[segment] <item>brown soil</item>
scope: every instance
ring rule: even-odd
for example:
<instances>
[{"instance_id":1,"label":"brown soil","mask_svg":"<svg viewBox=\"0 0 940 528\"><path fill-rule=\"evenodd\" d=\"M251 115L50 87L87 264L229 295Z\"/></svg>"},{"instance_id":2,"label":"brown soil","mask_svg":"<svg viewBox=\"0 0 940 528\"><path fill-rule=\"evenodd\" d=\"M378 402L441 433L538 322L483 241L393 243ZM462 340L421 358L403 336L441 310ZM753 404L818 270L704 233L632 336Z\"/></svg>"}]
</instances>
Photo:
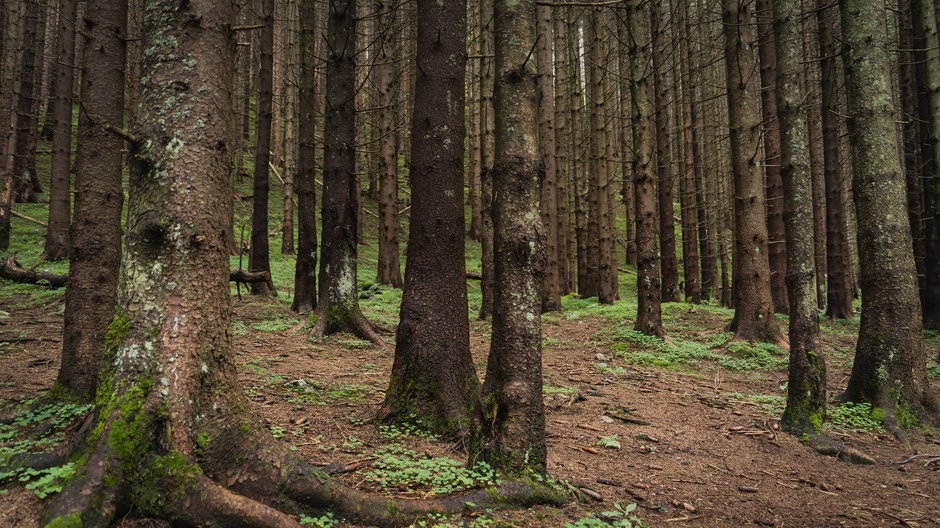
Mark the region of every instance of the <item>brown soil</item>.
<instances>
[{"instance_id":1,"label":"brown soil","mask_svg":"<svg viewBox=\"0 0 940 528\"><path fill-rule=\"evenodd\" d=\"M782 393L778 387L786 381L786 371L725 372L706 360L689 372L634 367L617 358L604 337L614 324L604 319L551 316L545 326L545 386L569 388L576 392L546 391L550 473L557 479L596 491L604 502L572 502L568 507L496 512L494 526L559 526L612 507L615 502L639 504L636 513L648 526L693 527L773 526L780 527L940 526L940 472L918 460L902 465L897 463L915 452L940 453L940 447L920 430L911 433L913 448L899 443L889 434L831 432L833 436L877 459L875 466L857 466L819 455L791 436L778 431L777 419L745 395ZM352 469L339 477L360 488L377 489L367 476L375 449L392 442L370 420L382 399L393 356L392 345L382 350L345 335L314 344L308 341L304 321L276 302L245 297L235 303L237 361L255 417L311 461L327 467ZM29 306L19 297L0 304L11 315L0 322L0 389L6 413L18 402L41 395L57 374L61 338L61 301ZM0 502L0 526L36 527L44 503L22 488L6 482ZM419 453L460 458L451 444L411 436L399 441ZM478 369L485 366L489 324L476 321L472 326L472 345ZM850 363L829 357L831 394L845 387ZM851 350L855 338L847 333L825 333L825 352ZM688 313L682 320L705 328L720 329L726 320L710 313ZM597 445L599 438L617 434L622 449L606 449ZM597 362L626 369L621 373L598 373ZM129 518L120 524L139 526L159 524ZM650 425L608 418L614 414ZM274 320L279 330L269 331Z\"/></svg>"}]
</instances>

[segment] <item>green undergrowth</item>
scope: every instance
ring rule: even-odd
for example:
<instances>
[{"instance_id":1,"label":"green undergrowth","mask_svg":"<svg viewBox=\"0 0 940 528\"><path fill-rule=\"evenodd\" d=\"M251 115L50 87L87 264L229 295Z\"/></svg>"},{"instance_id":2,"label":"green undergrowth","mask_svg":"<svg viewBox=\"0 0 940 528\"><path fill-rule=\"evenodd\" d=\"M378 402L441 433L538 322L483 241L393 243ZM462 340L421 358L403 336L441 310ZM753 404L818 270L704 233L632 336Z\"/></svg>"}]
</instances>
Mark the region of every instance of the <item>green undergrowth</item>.
<instances>
[{"instance_id":1,"label":"green undergrowth","mask_svg":"<svg viewBox=\"0 0 940 528\"><path fill-rule=\"evenodd\" d=\"M372 470L366 473L367 479L380 487L383 491L424 491L436 495L447 494L476 487L497 485L499 482L494 469L484 462L479 462L470 467L459 461L448 457L430 457L398 445L390 445L378 450L374 454L376 458Z\"/></svg>"},{"instance_id":2,"label":"green undergrowth","mask_svg":"<svg viewBox=\"0 0 940 528\"><path fill-rule=\"evenodd\" d=\"M642 528L646 526L634 513L637 506L635 503L627 504L616 502L613 510L604 511L597 514L579 519L573 522L565 523L563 528Z\"/></svg>"},{"instance_id":3,"label":"green undergrowth","mask_svg":"<svg viewBox=\"0 0 940 528\"><path fill-rule=\"evenodd\" d=\"M35 406L34 400L27 400L21 404L11 424L0 424L0 484L19 483L32 490L40 499L62 490L62 483L75 472L75 466L71 463L38 470L24 467L16 462L16 458L26 455L50 451L66 441L66 431L91 410L92 405L67 402L56 402Z\"/></svg>"},{"instance_id":4,"label":"green undergrowth","mask_svg":"<svg viewBox=\"0 0 940 528\"><path fill-rule=\"evenodd\" d=\"M844 402L838 405L829 406L827 414L827 425L848 432L884 432L883 421L885 417L884 409L874 408L868 403Z\"/></svg>"}]
</instances>

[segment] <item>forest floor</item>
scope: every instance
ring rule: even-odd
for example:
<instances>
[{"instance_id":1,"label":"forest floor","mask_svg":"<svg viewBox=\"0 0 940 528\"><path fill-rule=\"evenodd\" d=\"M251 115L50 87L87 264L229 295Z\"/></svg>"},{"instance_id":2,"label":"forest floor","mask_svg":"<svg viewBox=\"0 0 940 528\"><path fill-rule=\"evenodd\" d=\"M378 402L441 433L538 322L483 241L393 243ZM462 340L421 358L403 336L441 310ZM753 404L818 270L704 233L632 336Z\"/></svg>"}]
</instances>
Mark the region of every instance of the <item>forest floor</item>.
<instances>
[{"instance_id":1,"label":"forest floor","mask_svg":"<svg viewBox=\"0 0 940 528\"><path fill-rule=\"evenodd\" d=\"M567 486L594 490L598 501L584 496L566 506L490 512L478 517L455 520L429 519L417 526L573 526L579 528L611 526L595 518L617 521L637 516L645 526L689 527L773 526L778 527L940 526L940 466L924 466L925 458L899 464L914 453L940 453L939 431L915 423L910 430L911 447L898 442L872 419L869 408L834 403L826 426L833 437L874 457L876 465L854 465L818 454L777 427L785 399L786 355L772 346L728 343L729 335L721 332L733 313L723 307L664 304L664 318L670 345L631 332L635 306L625 301L602 307L589 300L566 298L563 312L543 315L544 382L551 477ZM445 492L491 479L485 470L465 470L461 452L424 432L419 423L403 427L383 427L372 420L383 397L393 358L392 337L384 350L345 334L311 343L308 320L289 311L282 302L243 295L234 299L233 328L240 374L256 420L306 458L334 472L352 486L411 498ZM49 388L58 370L63 307L62 293L7 283L0 287L0 414L9 414ZM844 322L823 321L822 348L828 359L830 397L836 397L848 381L858 319ZM12 478L0 484L0 526L35 528L45 502ZM396 291L366 284L361 294L367 315L386 324L394 323ZM484 371L490 331L488 322L474 321L470 329L475 363L481 376ZM323 511L303 518L311 526L346 526ZM636 503L633 513L607 519L600 512L614 512ZM120 524L127 526L156 526L161 524L134 519L132 514ZM940 340L928 338L928 352L935 357ZM10 430L4 430L0 447L13 445ZM935 386L940 367L930 361ZM54 491L54 481L33 488Z\"/></svg>"}]
</instances>

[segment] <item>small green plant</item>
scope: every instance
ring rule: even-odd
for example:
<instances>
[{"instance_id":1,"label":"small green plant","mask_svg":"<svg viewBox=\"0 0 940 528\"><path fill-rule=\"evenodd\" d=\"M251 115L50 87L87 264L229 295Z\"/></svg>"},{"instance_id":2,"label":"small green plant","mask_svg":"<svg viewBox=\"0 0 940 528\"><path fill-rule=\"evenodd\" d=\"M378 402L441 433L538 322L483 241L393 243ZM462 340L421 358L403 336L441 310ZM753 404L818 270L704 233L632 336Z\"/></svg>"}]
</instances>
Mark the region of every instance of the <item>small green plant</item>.
<instances>
[{"instance_id":1,"label":"small green plant","mask_svg":"<svg viewBox=\"0 0 940 528\"><path fill-rule=\"evenodd\" d=\"M278 332L286 330L294 326L298 322L292 319L285 319L279 315L273 319L251 324L250 327L255 330L263 332Z\"/></svg>"},{"instance_id":2,"label":"small green plant","mask_svg":"<svg viewBox=\"0 0 940 528\"><path fill-rule=\"evenodd\" d=\"M331 513L329 512L317 517L313 517L306 515L300 515L300 525L309 526L316 528L332 528L341 522Z\"/></svg>"},{"instance_id":3,"label":"small green plant","mask_svg":"<svg viewBox=\"0 0 940 528\"><path fill-rule=\"evenodd\" d=\"M724 333L719 333L712 336L706 343L706 347L710 348L716 348L721 347L725 345L731 341L734 337L734 332L726 332Z\"/></svg>"},{"instance_id":4,"label":"small green plant","mask_svg":"<svg viewBox=\"0 0 940 528\"><path fill-rule=\"evenodd\" d=\"M542 393L546 395L555 394L571 394L577 392L577 389L570 387L565 386L561 386L543 385Z\"/></svg>"},{"instance_id":5,"label":"small green plant","mask_svg":"<svg viewBox=\"0 0 940 528\"><path fill-rule=\"evenodd\" d=\"M278 426L270 426L269 429L272 435L275 439L279 439L283 438L286 434L286 430L282 427Z\"/></svg>"},{"instance_id":6,"label":"small green plant","mask_svg":"<svg viewBox=\"0 0 940 528\"><path fill-rule=\"evenodd\" d=\"M927 367L927 376L932 379L940 379L940 364L935 364Z\"/></svg>"},{"instance_id":7,"label":"small green plant","mask_svg":"<svg viewBox=\"0 0 940 528\"><path fill-rule=\"evenodd\" d=\"M754 343L736 342L726 346L727 355L719 359L719 364L724 368L736 371L769 370L781 370L787 367L788 359L785 353L775 345L767 343Z\"/></svg>"},{"instance_id":8,"label":"small green plant","mask_svg":"<svg viewBox=\"0 0 940 528\"><path fill-rule=\"evenodd\" d=\"M618 435L614 434L609 436L603 437L598 440L596 444L598 446L611 449L620 449L621 445L618 439Z\"/></svg>"},{"instance_id":9,"label":"small green plant","mask_svg":"<svg viewBox=\"0 0 940 528\"><path fill-rule=\"evenodd\" d=\"M480 486L488 486L497 484L495 470L484 462L480 462L469 468L459 461L446 457L427 458L413 451L394 445L375 452L377 457L374 469L367 473L367 478L379 484L383 490L395 489L413 491L420 489L428 489L431 494L445 494Z\"/></svg>"},{"instance_id":10,"label":"small green plant","mask_svg":"<svg viewBox=\"0 0 940 528\"><path fill-rule=\"evenodd\" d=\"M873 409L869 403L863 403L845 402L837 406L829 407L827 415L832 426L846 431L855 432L877 432L883 430L882 423L884 416L884 410L879 408Z\"/></svg>"},{"instance_id":11,"label":"small green plant","mask_svg":"<svg viewBox=\"0 0 940 528\"><path fill-rule=\"evenodd\" d=\"M623 367L611 367L606 363L595 363L594 366L595 370L602 374L619 375L623 375L627 374L627 370Z\"/></svg>"},{"instance_id":12,"label":"small green plant","mask_svg":"<svg viewBox=\"0 0 940 528\"><path fill-rule=\"evenodd\" d=\"M408 437L420 437L434 442L438 439L436 435L431 432L429 426L415 414L411 413L406 419L398 423L379 426L379 434L384 437L391 440L396 440Z\"/></svg>"},{"instance_id":13,"label":"small green plant","mask_svg":"<svg viewBox=\"0 0 940 528\"><path fill-rule=\"evenodd\" d=\"M641 528L645 526L637 516L633 514L637 506L635 503L624 505L619 502L614 504L614 510L606 511L600 513L600 518L594 516L582 518L572 523L566 523L563 528Z\"/></svg>"}]
</instances>

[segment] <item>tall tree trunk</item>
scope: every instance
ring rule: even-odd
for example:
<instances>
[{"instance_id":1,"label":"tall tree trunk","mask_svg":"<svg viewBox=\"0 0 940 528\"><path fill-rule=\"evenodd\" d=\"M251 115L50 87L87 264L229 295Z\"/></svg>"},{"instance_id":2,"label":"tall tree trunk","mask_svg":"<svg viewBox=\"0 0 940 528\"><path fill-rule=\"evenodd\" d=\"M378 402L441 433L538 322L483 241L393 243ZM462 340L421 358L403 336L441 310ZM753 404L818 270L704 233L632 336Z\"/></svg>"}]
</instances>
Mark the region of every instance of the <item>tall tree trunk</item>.
<instances>
[{"instance_id":1,"label":"tall tree trunk","mask_svg":"<svg viewBox=\"0 0 940 528\"><path fill-rule=\"evenodd\" d=\"M412 207L405 280L392 374L381 413L385 422L410 422L417 417L439 434L461 439L471 430L477 418L479 386L470 352L465 255L465 231L463 191L465 123L464 107L466 54L466 5L462 2L439 3L434 0L420 0L418 4L417 63L415 91L415 111L412 122L412 160L411 171Z\"/></svg>"},{"instance_id":2,"label":"tall tree trunk","mask_svg":"<svg viewBox=\"0 0 940 528\"><path fill-rule=\"evenodd\" d=\"M380 0L374 7L380 13L376 21L379 27L379 47L373 72L379 92L376 130L379 135L378 145L379 177L378 203L380 224L379 229L379 245L377 282L396 288L402 287L403 283L400 268L400 257L399 240L400 222L398 214L398 169L396 147L394 102L397 89L396 58L394 25L396 9L389 3ZM414 225L414 211L412 211L412 225ZM463 196L462 186L459 194Z\"/></svg>"},{"instance_id":3,"label":"tall tree trunk","mask_svg":"<svg viewBox=\"0 0 940 528\"><path fill-rule=\"evenodd\" d=\"M74 88L74 73L75 27L77 4L76 0L60 0L57 51L53 107L52 115L55 122L52 135L52 150L48 226L43 254L46 260L59 260L67 257L69 248L68 233L71 209L70 204L71 143L72 129L72 103Z\"/></svg>"},{"instance_id":4,"label":"tall tree trunk","mask_svg":"<svg viewBox=\"0 0 940 528\"><path fill-rule=\"evenodd\" d=\"M821 434L826 408L826 363L818 347L818 312L816 299L812 199L812 187L804 78L800 0L775 0L772 10L774 34L776 41L776 104L781 141L781 170L784 198L784 216L786 220L787 268L790 356L789 360L787 402L782 421L785 430L797 436Z\"/></svg>"},{"instance_id":5,"label":"tall tree trunk","mask_svg":"<svg viewBox=\"0 0 940 528\"><path fill-rule=\"evenodd\" d=\"M839 118L837 90L837 61L835 27L836 11L834 6L828 6L825 0L817 0L817 14L819 22L819 34L821 65L822 111L826 196L826 251L828 284L827 289L826 315L834 319L846 319L852 317L853 288L849 279L850 269L848 237L845 225L845 207L842 191L842 163L839 146Z\"/></svg>"},{"instance_id":6,"label":"tall tree trunk","mask_svg":"<svg viewBox=\"0 0 940 528\"><path fill-rule=\"evenodd\" d=\"M483 321L493 313L494 288L493 220L492 215L493 185L492 175L495 153L495 128L496 118L494 110L495 69L493 57L494 51L494 0L480 0L481 40L481 67L482 71L481 84L482 139L481 146L481 181L482 225L481 258L482 275L481 286L482 300L478 317Z\"/></svg>"},{"instance_id":7,"label":"tall tree trunk","mask_svg":"<svg viewBox=\"0 0 940 528\"><path fill-rule=\"evenodd\" d=\"M253 177L253 199L251 235L251 246L249 258L249 270L255 272L270 272L268 230L269 186L269 168L271 164L271 152L273 79L274 11L274 0L261 0L262 29L260 31L260 67L258 75L258 93L256 123L256 140ZM271 296L277 295L272 281L252 283L251 288L254 295Z\"/></svg>"},{"instance_id":8,"label":"tall tree trunk","mask_svg":"<svg viewBox=\"0 0 940 528\"><path fill-rule=\"evenodd\" d=\"M570 17L568 23L569 47L567 52L571 62L571 74L569 83L571 139L572 165L571 185L574 222L576 291L583 297L590 296L591 290L588 271L587 208L585 202L585 170L583 141L585 134L584 118L584 95L581 52L583 41L581 35L580 26L575 17Z\"/></svg>"},{"instance_id":9,"label":"tall tree trunk","mask_svg":"<svg viewBox=\"0 0 940 528\"><path fill-rule=\"evenodd\" d=\"M35 141L33 134L35 118L33 112L35 83L38 79L36 64L36 51L38 40L37 34L39 21L39 0L25 0L26 7L19 72L19 91L17 96L15 126L16 134L13 166L15 186L15 198L17 202L38 202L38 197L32 186L32 168L30 161L34 157Z\"/></svg>"},{"instance_id":10,"label":"tall tree trunk","mask_svg":"<svg viewBox=\"0 0 940 528\"><path fill-rule=\"evenodd\" d=\"M923 183L923 201L925 273L923 307L924 327L928 329L940 329L940 196L940 134L940 47L940 38L937 19L932 14L937 12L938 6L934 0L913 0L914 11L913 22L917 43L915 47L921 50L916 53L916 72L919 82L919 109Z\"/></svg>"},{"instance_id":11,"label":"tall tree trunk","mask_svg":"<svg viewBox=\"0 0 940 528\"><path fill-rule=\"evenodd\" d=\"M480 456L493 466L509 474L546 473L545 417L542 396L540 297L539 291L544 260L544 234L539 217L539 185L544 169L538 153L537 119L538 77L535 63L526 57L536 44L536 13L534 0L495 0L495 26L496 86L495 90L496 136L493 218L494 222L495 288L491 345L481 399L483 434Z\"/></svg>"},{"instance_id":12,"label":"tall tree trunk","mask_svg":"<svg viewBox=\"0 0 940 528\"><path fill-rule=\"evenodd\" d=\"M564 18L567 10L556 10L554 14L553 26L554 50L554 92L556 172L555 180L556 188L556 209L555 218L556 254L561 295L573 291L573 286L570 280L570 269L569 210L568 203L569 193L568 182L572 176L570 136L571 132L570 111L570 97L566 92L570 71L568 56L568 42L567 25Z\"/></svg>"},{"instance_id":13,"label":"tall tree trunk","mask_svg":"<svg viewBox=\"0 0 940 528\"><path fill-rule=\"evenodd\" d=\"M297 12L297 0L285 0L285 21L283 25L285 46L284 52L286 56L283 70L282 95L284 140L283 157L284 177L282 220L281 232L282 236L281 253L286 256L295 254L294 233L294 198L296 182L298 145L298 59L297 26L299 16Z\"/></svg>"},{"instance_id":14,"label":"tall tree trunk","mask_svg":"<svg viewBox=\"0 0 940 528\"><path fill-rule=\"evenodd\" d=\"M468 91L470 96L469 125L469 194L468 198L471 209L471 218L468 236L471 240L480 242L482 238L482 204L481 187L482 157L482 101L481 97L483 56L482 55L481 35L483 23L480 19L480 0L472 0L468 3L469 33L469 38L471 42L471 55L469 59L469 68Z\"/></svg>"},{"instance_id":15,"label":"tall tree trunk","mask_svg":"<svg viewBox=\"0 0 940 528\"><path fill-rule=\"evenodd\" d=\"M647 335L663 336L661 309L661 294L655 224L656 206L656 196L654 188L654 113L650 85L651 71L649 15L640 0L633 0L630 4L630 38L627 43L630 54L631 85L634 159L634 198L636 210L637 278L637 290L638 302L635 329Z\"/></svg>"},{"instance_id":16,"label":"tall tree trunk","mask_svg":"<svg viewBox=\"0 0 940 528\"><path fill-rule=\"evenodd\" d=\"M925 311L926 277L925 247L923 214L924 210L921 165L918 114L918 90L916 77L914 51L915 47L911 0L898 0L898 11L897 46L899 50L898 59L898 82L901 117L900 127L902 151L902 160L907 186L907 199L909 220L922 307Z\"/></svg>"},{"instance_id":17,"label":"tall tree trunk","mask_svg":"<svg viewBox=\"0 0 940 528\"><path fill-rule=\"evenodd\" d=\"M358 239L356 213L356 198L360 191L355 176L356 138L355 106L356 74L355 56L356 46L356 0L331 0L328 17L327 46L326 105L323 189L322 194L322 244L320 257L318 316L314 332L317 337L340 331L351 332L378 345L384 344L361 312L358 302L357 258L356 245Z\"/></svg>"},{"instance_id":18,"label":"tall tree trunk","mask_svg":"<svg viewBox=\"0 0 940 528\"><path fill-rule=\"evenodd\" d=\"M788 313L789 308L785 278L787 271L787 251L783 211L784 207L783 184L781 178L781 165L780 156L781 130L777 120L776 81L777 72L775 42L772 24L773 16L772 0L756 0L758 34L758 52L760 65L761 95L761 106L763 129L764 166L766 179L766 216L768 236L768 260L770 267L771 292L775 311L779 313Z\"/></svg>"},{"instance_id":19,"label":"tall tree trunk","mask_svg":"<svg viewBox=\"0 0 940 528\"><path fill-rule=\"evenodd\" d=\"M319 36L317 30L317 11L315 0L300 0L299 22L300 26L300 55L298 145L297 179L298 217L297 257L295 268L293 310L300 313L309 313L315 309L317 302L316 279L317 257L316 196L315 178L316 156L315 136L316 132L317 108L315 104L316 78L316 46Z\"/></svg>"},{"instance_id":20,"label":"tall tree trunk","mask_svg":"<svg viewBox=\"0 0 940 528\"><path fill-rule=\"evenodd\" d=\"M682 0L674 1L676 9L676 18L672 33L673 37L678 43L679 82L677 84L680 90L680 99L679 127L681 135L682 155L679 159L679 174L682 232L683 268L685 283L685 298L686 302L699 303L702 299L702 291L700 282L698 196L696 188L696 166L697 132L694 118L689 46L689 38L683 38L678 32L685 32L690 38L691 34L688 30L687 4Z\"/></svg>"},{"instance_id":21,"label":"tall tree trunk","mask_svg":"<svg viewBox=\"0 0 940 528\"><path fill-rule=\"evenodd\" d=\"M672 103L673 85L669 71L665 13L668 9L668 5L662 2L653 2L651 6L650 31L652 37L653 85L653 103L655 111L655 128L657 199L659 215L659 231L662 301L667 302L678 302L680 298L674 224L673 165L669 114Z\"/></svg>"},{"instance_id":22,"label":"tall tree trunk","mask_svg":"<svg viewBox=\"0 0 940 528\"><path fill-rule=\"evenodd\" d=\"M537 24L536 63L539 74L538 83L539 88L538 109L539 128L538 133L540 154L545 167L545 177L541 184L541 216L546 236L545 243L546 261L541 291L542 312L561 311L561 288L559 270L558 223L556 218L558 214L557 181L559 174L557 166L556 151L555 113L554 106L553 37L552 8L548 6L537 6Z\"/></svg>"},{"instance_id":23,"label":"tall tree trunk","mask_svg":"<svg viewBox=\"0 0 940 528\"><path fill-rule=\"evenodd\" d=\"M57 383L78 397L91 398L95 395L100 365L107 342L107 332L113 315L121 260L121 215L123 206L122 167L124 142L120 137L106 130L106 126L120 126L124 119L124 72L126 43L127 3L113 0L88 0L80 32L83 36L80 102L77 141L74 215L70 230L70 282L66 291L62 359Z\"/></svg>"},{"instance_id":24,"label":"tall tree trunk","mask_svg":"<svg viewBox=\"0 0 940 528\"><path fill-rule=\"evenodd\" d=\"M769 280L770 276L763 179L760 169L760 127L761 121L758 79L755 75L757 66L753 50L758 39L750 4L742 0L723 0L722 14L725 37L725 64L733 182L734 230L734 317L729 328L739 340L778 343L783 341L775 319Z\"/></svg>"},{"instance_id":25,"label":"tall tree trunk","mask_svg":"<svg viewBox=\"0 0 940 528\"><path fill-rule=\"evenodd\" d=\"M621 200L624 207L625 229L624 236L625 264L636 266L636 259L635 212L632 168L634 163L634 156L632 140L632 96L629 81L626 77L630 70L629 46L622 45L628 41L629 28L627 19L619 18L617 25L618 40L622 43L618 47L618 67L620 71L619 94L618 106L620 126L620 158L622 183L621 190Z\"/></svg>"},{"instance_id":26,"label":"tall tree trunk","mask_svg":"<svg viewBox=\"0 0 940 528\"><path fill-rule=\"evenodd\" d=\"M853 369L846 392L847 399L886 409L885 424L890 431L898 432L896 417L899 412L931 413L933 418L940 409L927 381L922 336L922 321L908 218L906 212L906 184L901 168L894 124L896 119L889 83L889 56L884 32L885 14L883 3L875 0L842 0L840 4L843 38L847 48L844 63L848 103L849 131L854 171L853 188L858 226L857 237L861 257L862 318Z\"/></svg>"}]
</instances>

